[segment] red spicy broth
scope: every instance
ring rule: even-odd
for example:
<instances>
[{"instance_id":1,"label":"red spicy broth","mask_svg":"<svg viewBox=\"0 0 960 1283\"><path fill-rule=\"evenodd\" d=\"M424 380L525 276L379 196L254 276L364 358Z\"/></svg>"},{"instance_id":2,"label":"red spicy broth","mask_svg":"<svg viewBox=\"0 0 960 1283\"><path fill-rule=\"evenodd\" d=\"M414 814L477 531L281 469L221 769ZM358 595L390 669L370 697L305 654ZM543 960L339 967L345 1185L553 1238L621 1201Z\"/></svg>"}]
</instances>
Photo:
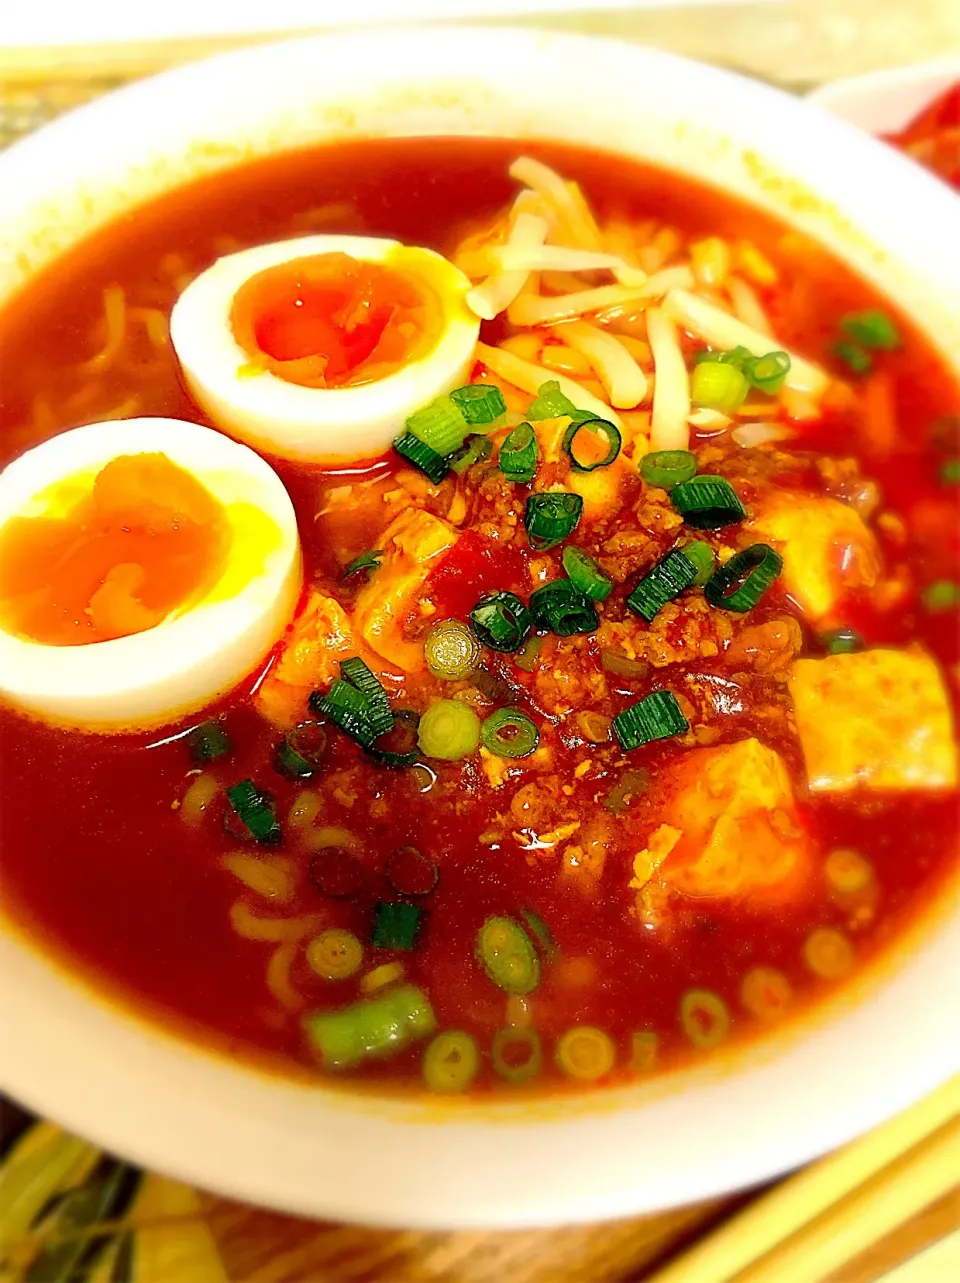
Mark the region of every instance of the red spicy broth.
<instances>
[{"instance_id":1,"label":"red spicy broth","mask_svg":"<svg viewBox=\"0 0 960 1283\"><path fill-rule=\"evenodd\" d=\"M322 895L309 872L319 848L289 816L303 790L272 767L279 733L250 694L258 675L220 707L232 752L200 769L191 762L180 724L148 736L100 736L56 730L0 708L4 909L62 959L128 1004L203 1041L290 1072L319 1072L302 1020L370 996L362 981L381 966L417 987L429 997L437 1029L466 1031L481 1050L477 1088L509 1089L490 1061L498 1029L534 1028L541 1042L541 1065L530 1085L543 1091L673 1066L729 1040L761 1036L772 1018L799 1014L870 963L938 896L955 867L956 788L811 795L785 679L791 661L825 656L827 640L780 584L750 614L721 623L698 604L644 630L634 667L606 668L609 637L547 638L531 672L508 655L487 654L476 706L481 717L508 703L535 719L546 756L498 784L498 763L477 754L403 771L381 770L332 726L313 793L319 814L306 828L346 830L365 879L360 895L342 901ZM886 301L810 240L704 186L601 153L534 144L528 150L580 184L601 227L617 221L677 262L710 237L725 243L761 301L776 339L845 378L849 391L804 421L777 410L785 438L742 449L726 434L703 428L690 441L702 470L728 478L750 509L777 491L860 504L883 564L877 591L847 593L835 625L855 630L867 648L920 646L936 661L954 711L957 707L958 619L944 584L957 583L957 487L946 479L960 452L960 395L941 358ZM97 418L165 415L208 422L184 390L170 345L150 338L188 280L227 251L323 230L390 236L452 256L466 235L496 219L513 198L514 141L421 138L362 142L270 158L172 193L107 229L47 270L1 315L0 463L62 430ZM764 778L787 779L795 804L787 820L804 845L803 875L783 898L680 895L639 916L634 860L673 816L684 761L745 742L762 745ZM354 610L366 576L340 577L353 557L381 546L384 496L397 488L403 461L395 457L336 473L276 464L298 510L307 588ZM413 502L448 520L458 496L465 508L457 549L424 588L436 616L462 619L484 591L528 591L534 555L523 539L516 498L493 473L472 469ZM643 482L636 467L620 481L617 511L586 522L578 542L618 581L603 619L616 638L634 626L623 597L678 538L667 493ZM415 949L376 947L376 904L399 899L385 874L389 856L411 846L439 867L436 889L399 898L421 909ZM521 920L538 956L539 985L511 998L483 971L474 942L487 918ZM610 720L633 700L665 687L681 693L690 733L623 754L609 738ZM248 776L272 794L285 837L278 848L262 852L223 830L224 788ZM855 378L834 353L841 318L871 310L893 317L902 341ZM346 929L363 944L363 967L342 981L322 978L307 961L309 939L326 929ZM422 1041L364 1063L345 1076L394 1088L422 1082ZM578 1077L563 1068L562 1035L581 1026L598 1029L612 1048L612 1063ZM103 340L104 292L121 287L130 318L121 358L102 370L84 367ZM424 673L394 674L387 687L395 705L423 711L452 688ZM296 941L245 939L235 928L240 914L309 922ZM222 863L234 853L275 861L274 895L258 895ZM788 996L782 1010L757 1012L744 998L746 977L764 968ZM855 851L867 872L858 892L837 891L823 872L835 851ZM810 939L826 930L849 952L831 975L810 965ZM724 1015L684 1014L685 996L706 990ZM514 332L502 318L484 325L481 341L498 344ZM596 743L576 716L589 710L609 737ZM532 909L554 940L545 946L522 914ZM610 553L610 540L643 529L647 543L623 543ZM216 790L204 808L195 782L202 773ZM563 549L545 554L555 573Z\"/></svg>"}]
</instances>

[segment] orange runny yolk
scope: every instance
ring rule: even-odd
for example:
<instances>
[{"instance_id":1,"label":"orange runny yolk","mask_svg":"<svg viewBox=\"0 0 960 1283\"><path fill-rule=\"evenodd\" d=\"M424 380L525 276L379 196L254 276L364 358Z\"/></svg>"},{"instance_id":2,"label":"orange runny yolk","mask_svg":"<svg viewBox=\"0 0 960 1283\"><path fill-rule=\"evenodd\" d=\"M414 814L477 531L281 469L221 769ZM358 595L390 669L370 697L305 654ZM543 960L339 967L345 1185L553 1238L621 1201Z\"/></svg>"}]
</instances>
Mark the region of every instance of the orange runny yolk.
<instances>
[{"instance_id":1,"label":"orange runny yolk","mask_svg":"<svg viewBox=\"0 0 960 1283\"><path fill-rule=\"evenodd\" d=\"M115 457L96 475L89 490L65 505L63 511L49 515L11 518L0 529L0 621L7 631L47 645L74 645L108 640L148 630L207 592L222 575L231 542L231 525L224 507L196 478L159 452Z\"/></svg>"},{"instance_id":2,"label":"orange runny yolk","mask_svg":"<svg viewBox=\"0 0 960 1283\"><path fill-rule=\"evenodd\" d=\"M397 250L391 265L356 260L346 253L334 252L284 262L252 276L234 295L230 319L236 343L250 356L252 369L265 369L288 382L315 388L354 386L387 377L407 363L420 357L437 341L443 325L441 301L430 285L412 270L403 271L404 250Z\"/></svg>"}]
</instances>

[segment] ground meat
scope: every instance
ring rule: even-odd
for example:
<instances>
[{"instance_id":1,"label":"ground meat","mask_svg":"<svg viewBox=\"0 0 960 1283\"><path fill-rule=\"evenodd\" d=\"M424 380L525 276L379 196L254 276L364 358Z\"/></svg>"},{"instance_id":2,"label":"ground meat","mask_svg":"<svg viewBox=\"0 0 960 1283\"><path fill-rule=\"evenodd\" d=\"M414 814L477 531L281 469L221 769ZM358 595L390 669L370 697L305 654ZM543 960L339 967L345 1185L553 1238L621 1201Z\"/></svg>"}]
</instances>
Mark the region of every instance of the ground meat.
<instances>
[{"instance_id":1,"label":"ground meat","mask_svg":"<svg viewBox=\"0 0 960 1283\"><path fill-rule=\"evenodd\" d=\"M712 659L720 654L734 635L734 625L728 614L712 608L703 597L691 596L667 604L647 627L638 620L628 619L620 623L605 621L600 630L601 645L626 655L629 659L645 661L658 668L677 663L690 663L700 659Z\"/></svg>"},{"instance_id":2,"label":"ground meat","mask_svg":"<svg viewBox=\"0 0 960 1283\"><path fill-rule=\"evenodd\" d=\"M875 513L881 502L881 490L876 480L862 478L858 460L849 457L838 459L825 456L817 458L816 467L823 481L826 494L850 505L862 519L867 520Z\"/></svg>"},{"instance_id":3,"label":"ground meat","mask_svg":"<svg viewBox=\"0 0 960 1283\"><path fill-rule=\"evenodd\" d=\"M607 690L605 677L595 650L595 644L590 637L577 636L565 639L548 638L544 645L534 679L533 692L537 707L549 716L561 716L603 700Z\"/></svg>"},{"instance_id":4,"label":"ground meat","mask_svg":"<svg viewBox=\"0 0 960 1283\"><path fill-rule=\"evenodd\" d=\"M511 482L494 466L471 468L466 475L463 491L466 501L468 516L467 523L487 536L506 542L518 537L518 528L521 522L524 504L523 495L515 483Z\"/></svg>"},{"instance_id":5,"label":"ground meat","mask_svg":"<svg viewBox=\"0 0 960 1283\"><path fill-rule=\"evenodd\" d=\"M743 671L730 671L724 668L722 672L700 671L685 672L677 685L677 692L686 696L685 714L690 722L693 741L701 745L732 741L755 735L765 744L774 747L789 760L798 753L792 718L792 707L784 673L780 672L765 674Z\"/></svg>"},{"instance_id":6,"label":"ground meat","mask_svg":"<svg viewBox=\"0 0 960 1283\"><path fill-rule=\"evenodd\" d=\"M729 481L748 508L771 484L818 489L819 479L814 464L814 456L787 452L768 447L760 448L741 448L726 436L699 448L697 452L699 473L723 476Z\"/></svg>"},{"instance_id":7,"label":"ground meat","mask_svg":"<svg viewBox=\"0 0 960 1283\"><path fill-rule=\"evenodd\" d=\"M621 513L612 532L598 538L596 549L597 559L602 569L617 582L622 582L635 573L648 570L669 551L675 542L683 520L671 504L665 491L651 487L645 489L625 522Z\"/></svg>"},{"instance_id":8,"label":"ground meat","mask_svg":"<svg viewBox=\"0 0 960 1283\"><path fill-rule=\"evenodd\" d=\"M541 775L534 781L521 785L510 801L510 818L518 827L532 830L547 829L553 822L560 799L560 778L555 775Z\"/></svg>"},{"instance_id":9,"label":"ground meat","mask_svg":"<svg viewBox=\"0 0 960 1283\"><path fill-rule=\"evenodd\" d=\"M758 672L771 672L785 669L802 648L803 638L799 624L792 616L780 619L772 619L760 624L747 626L734 638L726 652L727 661L732 666L742 666L751 668Z\"/></svg>"}]
</instances>

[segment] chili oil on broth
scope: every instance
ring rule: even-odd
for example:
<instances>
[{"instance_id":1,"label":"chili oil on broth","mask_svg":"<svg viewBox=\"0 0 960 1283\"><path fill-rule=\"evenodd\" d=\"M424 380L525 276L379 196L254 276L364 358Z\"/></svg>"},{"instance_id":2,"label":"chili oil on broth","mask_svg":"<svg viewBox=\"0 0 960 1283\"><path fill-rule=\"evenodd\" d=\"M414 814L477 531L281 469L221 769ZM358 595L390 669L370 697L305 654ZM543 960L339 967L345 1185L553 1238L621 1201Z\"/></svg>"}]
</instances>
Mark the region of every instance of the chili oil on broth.
<instances>
[{"instance_id":1,"label":"chili oil on broth","mask_svg":"<svg viewBox=\"0 0 960 1283\"><path fill-rule=\"evenodd\" d=\"M749 1016L741 993L747 976L766 968L787 982L794 1014L832 990L833 981L813 974L804 953L814 932L840 931L863 967L926 905L952 872L955 797L813 801L805 792L802 760L778 671L759 672L746 651L736 667L717 656L657 669L640 679L607 675L609 694L586 705L606 716L649 690L652 678L688 697L711 689L727 699L722 730L685 749L654 743L619 766L620 754L587 743L509 656L490 662L491 681L520 689L553 759L502 800L477 757L412 772L372 770L358 747L331 730L314 825L354 835L367 884L360 901L326 901L308 879L309 848L288 830L283 846L258 852L221 831L225 787L247 777L270 789L285 827L302 791L272 768L278 734L249 705L258 674L224 706L232 753L201 768L192 765L184 739L93 736L55 731L2 710L5 906L53 950L131 1003L206 1040L280 1067L314 1070L299 1024L304 1013L353 1001L363 974L397 962L430 996L439 1029L468 1029L485 1054L478 1085L494 1084L487 1049L505 1023L536 1026L544 1044L539 1089L560 1087L553 1046L571 1026L598 1026L617 1044L615 1077L631 1073L634 1033L657 1033L662 1068L694 1055L677 1017L684 995L703 989L720 997L733 1021L728 1041L753 1036L768 1025ZM180 290L219 255L269 240L325 230L390 236L451 254L466 233L497 215L514 195L507 173L516 143L461 139L372 142L271 159L167 197L139 213L136 226L112 228L50 270L8 308L0 333L6 357L0 414L2 461L76 422L157 413L205 422L181 385L163 325ZM618 813L603 807L627 769L657 778L675 768L679 754L750 739L780 752L798 798L798 822L814 836L820 864L830 851L858 852L869 868L859 891L830 890L823 873L796 902L756 909L690 902L673 929L642 930L630 873L640 843L631 834L657 828L656 792L638 783L635 800ZM863 475L879 482L889 521L873 523L891 574L910 563L910 594L903 610L878 612L867 598L850 600L845 620L871 644L904 645L918 635L944 665L956 664L956 634L949 613L925 614L917 589L957 572L932 452L923 444L933 422L957 408L957 391L928 348L899 320L907 341L884 359L886 410L900 425L895 441L875 432L878 396L836 409L796 434L796 443L832 459L860 454ZM836 336L837 317L869 307L888 307L833 261L772 222L695 185L606 156L552 147L531 149L583 185L601 220L626 211L635 223L655 218L665 244L714 235L753 243L789 283L764 297L776 340L821 361ZM298 513L308 585L353 606L364 576L344 586L339 574L353 556L378 546L385 496L398 488L396 464L380 462L335 474L278 464ZM475 934L488 916L516 914L533 908L555 936L560 960L542 965L540 986L529 999L511 1000L486 977L474 958ZM374 903L397 898L383 874L390 853L414 845L440 865L440 883L428 896L415 953L373 950ZM695 443L706 470L728 476L748 499L763 486L788 483L821 494L826 481L814 458L769 462L763 451L742 451L705 432ZM527 542L518 526L500 555L444 580L440 614L463 615L486 589L529 590ZM364 942L364 968L347 980L325 981L306 962L306 942L330 927L348 929ZM581 831L550 845L529 839L576 822L595 825L604 868L595 886L576 864L560 876L561 850L584 843ZM421 1082L421 1044L356 1071L356 1079L394 1087ZM578 698L601 663L597 642L576 638L552 661ZM458 485L478 526L504 524L500 487L469 478ZM452 684L397 674L388 687L393 705L423 709ZM257 895L222 865L228 857L262 856L272 871ZM777 589L747 617L751 628L796 617L799 610ZM250 915L297 924L287 939L245 939ZM452 499L446 492L416 499L443 515ZM775 1007L779 981L752 979ZM500 319L481 333L488 344L507 333ZM641 1039L634 1070L646 1072ZM804 653L819 654L808 628Z\"/></svg>"}]
</instances>

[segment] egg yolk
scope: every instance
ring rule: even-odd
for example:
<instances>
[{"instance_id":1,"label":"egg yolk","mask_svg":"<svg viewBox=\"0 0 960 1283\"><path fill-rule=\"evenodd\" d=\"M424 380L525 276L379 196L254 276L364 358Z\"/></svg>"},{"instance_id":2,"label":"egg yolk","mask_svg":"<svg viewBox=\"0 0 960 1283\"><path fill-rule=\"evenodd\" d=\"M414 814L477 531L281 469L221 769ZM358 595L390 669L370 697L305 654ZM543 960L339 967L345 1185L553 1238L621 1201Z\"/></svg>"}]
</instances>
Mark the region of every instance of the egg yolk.
<instances>
[{"instance_id":1,"label":"egg yolk","mask_svg":"<svg viewBox=\"0 0 960 1283\"><path fill-rule=\"evenodd\" d=\"M6 631L48 645L76 645L108 640L146 631L205 594L221 578L231 545L231 525L224 507L196 478L159 452L115 457L84 487L73 477L40 496L46 515L13 517L0 528L0 621Z\"/></svg>"},{"instance_id":2,"label":"egg yolk","mask_svg":"<svg viewBox=\"0 0 960 1283\"><path fill-rule=\"evenodd\" d=\"M405 259L416 252L398 248L388 264L359 261L344 252L334 252L293 260L271 267L250 278L235 294L230 319L235 339L251 359L251 370L266 370L288 382L318 389L352 386L383 379L411 361L421 358L436 342L443 328L443 308L436 292Z\"/></svg>"}]
</instances>

